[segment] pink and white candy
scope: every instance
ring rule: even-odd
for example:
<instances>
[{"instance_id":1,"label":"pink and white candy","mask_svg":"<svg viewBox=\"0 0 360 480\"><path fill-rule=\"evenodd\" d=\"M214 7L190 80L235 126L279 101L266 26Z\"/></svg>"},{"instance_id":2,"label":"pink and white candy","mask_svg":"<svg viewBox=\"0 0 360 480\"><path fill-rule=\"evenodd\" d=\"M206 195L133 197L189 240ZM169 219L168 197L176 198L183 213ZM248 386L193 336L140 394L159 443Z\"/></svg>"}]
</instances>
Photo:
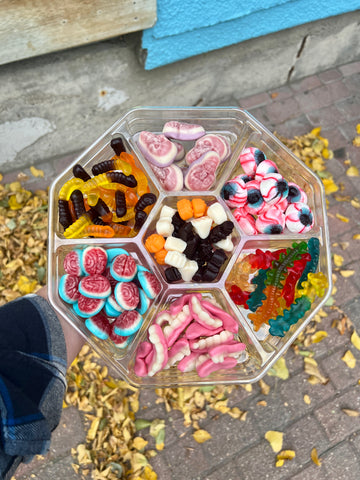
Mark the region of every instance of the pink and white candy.
<instances>
[{"instance_id":1,"label":"pink and white candy","mask_svg":"<svg viewBox=\"0 0 360 480\"><path fill-rule=\"evenodd\" d=\"M255 175L256 170L258 165L266 159L265 154L260 150L254 147L250 147L244 149L241 153L238 159L245 173L250 176Z\"/></svg>"},{"instance_id":2,"label":"pink and white candy","mask_svg":"<svg viewBox=\"0 0 360 480\"><path fill-rule=\"evenodd\" d=\"M186 123L173 120L174 121L169 121L164 124L163 129L163 133L166 137L178 140L184 140L182 141L191 140L195 140L205 135L206 131L201 125L193 124Z\"/></svg>"},{"instance_id":3,"label":"pink and white candy","mask_svg":"<svg viewBox=\"0 0 360 480\"><path fill-rule=\"evenodd\" d=\"M247 190L245 182L243 180L240 174L229 181L225 183L221 190L221 196L229 207L233 207L235 208L244 206L247 200Z\"/></svg>"},{"instance_id":4,"label":"pink and white candy","mask_svg":"<svg viewBox=\"0 0 360 480\"><path fill-rule=\"evenodd\" d=\"M295 233L305 233L311 230L314 224L314 218L311 210L309 206L302 202L298 202L289 205L285 213L285 220L286 226L290 232Z\"/></svg>"},{"instance_id":5,"label":"pink and white candy","mask_svg":"<svg viewBox=\"0 0 360 480\"><path fill-rule=\"evenodd\" d=\"M270 173L265 175L260 183L260 191L265 201L269 204L273 205L281 201L288 196L288 192L289 190L287 182L281 174L277 173Z\"/></svg>"},{"instance_id":6,"label":"pink and white candy","mask_svg":"<svg viewBox=\"0 0 360 480\"><path fill-rule=\"evenodd\" d=\"M275 205L271 206L263 212L261 212L255 222L255 225L259 233L272 234L282 234L285 227L285 214Z\"/></svg>"},{"instance_id":7,"label":"pink and white candy","mask_svg":"<svg viewBox=\"0 0 360 480\"><path fill-rule=\"evenodd\" d=\"M235 210L234 209L233 215L238 224L243 232L247 235L251 236L252 235L257 235L258 231L255 225L255 218L250 214L245 211L244 208L239 208Z\"/></svg>"},{"instance_id":8,"label":"pink and white candy","mask_svg":"<svg viewBox=\"0 0 360 480\"><path fill-rule=\"evenodd\" d=\"M142 131L139 136L138 141L138 145L145 158L150 162L155 165L161 167L165 167L173 163L178 153L178 150L175 144L168 139L165 135L161 134L155 134L151 132L147 131Z\"/></svg>"}]
</instances>

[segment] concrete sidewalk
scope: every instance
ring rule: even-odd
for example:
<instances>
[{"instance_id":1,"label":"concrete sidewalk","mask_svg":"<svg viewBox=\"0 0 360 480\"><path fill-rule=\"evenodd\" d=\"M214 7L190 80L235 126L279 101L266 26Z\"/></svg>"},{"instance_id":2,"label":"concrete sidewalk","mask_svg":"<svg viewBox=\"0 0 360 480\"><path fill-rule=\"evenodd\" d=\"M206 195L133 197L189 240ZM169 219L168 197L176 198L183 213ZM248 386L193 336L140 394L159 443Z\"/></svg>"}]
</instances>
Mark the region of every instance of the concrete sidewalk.
<instances>
[{"instance_id":1,"label":"concrete sidewalk","mask_svg":"<svg viewBox=\"0 0 360 480\"><path fill-rule=\"evenodd\" d=\"M202 444L196 443L192 436L192 428L184 428L182 414L178 411L166 412L164 405L155 403L156 396L154 391L142 391L138 418L165 419L166 425L165 448L152 459L151 463L160 480L256 480L266 478L273 480L287 479L300 480L315 479L356 480L360 478L360 417L347 416L341 409L360 410L360 352L351 344L349 331L343 335L330 325L341 312L327 308L328 316L322 320L321 328L329 334L324 340L310 346L321 371L329 380L326 385L313 385L308 382L302 357L289 350L286 356L286 361L291 377L285 381L267 375L264 380L270 387L270 393L265 396L258 385L253 385L251 393L240 387L230 395L229 407L236 406L247 413L246 421L242 422L210 410L207 417L199 424L212 435L212 439ZM309 132L314 127L322 126L321 135L329 140L329 148L334 151L334 158L325 163L337 182L345 187L341 194L360 199L360 177L348 177L346 159L360 169L360 149L351 144L356 134L356 124L360 122L360 61L339 67L279 88L239 100L227 97L218 99L216 105L238 105L248 110L269 129L289 138ZM339 202L329 195L328 212L332 250L345 258L343 269L355 270L355 274L347 280L337 273L335 303L350 319L360 334L360 254L359 241L352 238L355 233L360 233L360 219L359 210L351 206L349 202ZM75 408L68 408L63 411L62 421L54 434L51 450L48 455L20 468L15 476L17 480L33 479L74 480L82 478L73 471L70 449L85 440L86 434L81 416ZM296 457L279 468L274 467L276 456L263 436L268 429L284 432L284 449L296 450ZM47 184L75 157L68 157L54 163L36 165L46 172L45 180L32 179L26 186L32 189ZM357 361L355 368L349 368L341 359L347 350L351 350ZM310 453L315 446L322 463L320 468L311 461ZM5 175L4 181L14 180L17 172ZM340 221L336 214L344 215L351 220L347 223ZM347 249L341 250L340 242L350 242ZM305 404L304 395L308 395L311 401ZM266 400L266 406L257 403Z\"/></svg>"}]
</instances>

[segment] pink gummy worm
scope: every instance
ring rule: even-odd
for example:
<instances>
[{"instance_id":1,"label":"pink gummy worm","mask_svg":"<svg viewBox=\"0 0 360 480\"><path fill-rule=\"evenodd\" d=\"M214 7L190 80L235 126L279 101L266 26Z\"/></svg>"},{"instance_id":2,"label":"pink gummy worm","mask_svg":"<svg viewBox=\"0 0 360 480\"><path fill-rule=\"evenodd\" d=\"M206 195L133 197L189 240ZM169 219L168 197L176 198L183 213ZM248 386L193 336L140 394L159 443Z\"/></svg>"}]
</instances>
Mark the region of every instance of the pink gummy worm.
<instances>
[{"instance_id":1,"label":"pink gummy worm","mask_svg":"<svg viewBox=\"0 0 360 480\"><path fill-rule=\"evenodd\" d=\"M196 352L193 352L186 356L181 360L180 360L177 366L178 369L184 373L194 370L196 365L196 361L200 355L200 354Z\"/></svg>"},{"instance_id":2,"label":"pink gummy worm","mask_svg":"<svg viewBox=\"0 0 360 480\"><path fill-rule=\"evenodd\" d=\"M156 373L161 370L166 366L168 359L168 346L160 326L156 324L152 324L149 328L148 333L149 337L149 341L154 345L154 355L149 365L148 371L148 375L152 376Z\"/></svg>"},{"instance_id":3,"label":"pink gummy worm","mask_svg":"<svg viewBox=\"0 0 360 480\"><path fill-rule=\"evenodd\" d=\"M188 340L184 337L182 337L176 341L170 349L168 353L168 355L169 359L170 359L176 355L181 351L187 347L189 348L189 355L190 353L190 349Z\"/></svg>"},{"instance_id":4,"label":"pink gummy worm","mask_svg":"<svg viewBox=\"0 0 360 480\"><path fill-rule=\"evenodd\" d=\"M185 335L188 339L195 339L204 336L211 336L215 334L220 333L224 328L222 327L212 330L205 327L197 321L193 321L188 327L186 330Z\"/></svg>"},{"instance_id":5,"label":"pink gummy worm","mask_svg":"<svg viewBox=\"0 0 360 480\"><path fill-rule=\"evenodd\" d=\"M170 305L169 310L171 315L176 315L182 310L184 305L189 302L192 296L196 296L200 301L202 297L200 293L188 293L190 294L185 294L178 298Z\"/></svg>"},{"instance_id":6,"label":"pink gummy worm","mask_svg":"<svg viewBox=\"0 0 360 480\"><path fill-rule=\"evenodd\" d=\"M245 350L246 346L245 344L238 342L236 343L228 344L224 344L220 345L210 348L208 352L210 356L215 358L218 357L225 357L230 354L240 352Z\"/></svg>"},{"instance_id":7,"label":"pink gummy worm","mask_svg":"<svg viewBox=\"0 0 360 480\"><path fill-rule=\"evenodd\" d=\"M199 299L194 297L190 299L189 304L190 312L191 312L194 319L195 320L199 323L205 327L209 329L215 329L219 328L222 324L222 320L218 318L213 318L210 314L208 310L203 307L203 302ZM195 312L195 308L196 310L198 306L202 312L209 316L213 323L217 324L216 326L211 324L207 323L207 321L201 318L200 315ZM198 305L196 305L197 301ZM195 305L194 304L195 301Z\"/></svg>"},{"instance_id":8,"label":"pink gummy worm","mask_svg":"<svg viewBox=\"0 0 360 480\"><path fill-rule=\"evenodd\" d=\"M169 310L162 310L164 311L160 311L155 318L155 323L161 326L162 328L165 323L169 324L172 320L172 318L171 314Z\"/></svg>"},{"instance_id":9,"label":"pink gummy worm","mask_svg":"<svg viewBox=\"0 0 360 480\"><path fill-rule=\"evenodd\" d=\"M134 372L137 376L142 377L144 377L148 375L148 369L144 359L139 357L136 357L134 365Z\"/></svg>"},{"instance_id":10,"label":"pink gummy worm","mask_svg":"<svg viewBox=\"0 0 360 480\"><path fill-rule=\"evenodd\" d=\"M181 334L191 322L193 319L193 317L190 310L189 309L189 314L184 317L184 318L178 326L173 329L169 325L170 332L166 339L167 341L168 346L171 347L176 341ZM177 315L179 315L183 312L179 312L179 314Z\"/></svg>"},{"instance_id":11,"label":"pink gummy worm","mask_svg":"<svg viewBox=\"0 0 360 480\"><path fill-rule=\"evenodd\" d=\"M233 333L237 333L239 326L237 322L233 317L223 310L212 303L204 299L201 303L203 307L204 308L209 312L221 319L223 323L225 329Z\"/></svg>"},{"instance_id":12,"label":"pink gummy worm","mask_svg":"<svg viewBox=\"0 0 360 480\"><path fill-rule=\"evenodd\" d=\"M150 352L153 348L153 347L151 343L147 341L143 341L139 346L136 353L136 357L141 358L145 358Z\"/></svg>"},{"instance_id":13,"label":"pink gummy worm","mask_svg":"<svg viewBox=\"0 0 360 480\"><path fill-rule=\"evenodd\" d=\"M218 370L223 369L228 369L233 368L235 367L237 363L237 359L233 357L226 357L223 362L219 363L215 363L210 359L206 360L205 362L198 366L197 367L197 372L200 378L201 377L205 377L209 375L211 373Z\"/></svg>"}]
</instances>

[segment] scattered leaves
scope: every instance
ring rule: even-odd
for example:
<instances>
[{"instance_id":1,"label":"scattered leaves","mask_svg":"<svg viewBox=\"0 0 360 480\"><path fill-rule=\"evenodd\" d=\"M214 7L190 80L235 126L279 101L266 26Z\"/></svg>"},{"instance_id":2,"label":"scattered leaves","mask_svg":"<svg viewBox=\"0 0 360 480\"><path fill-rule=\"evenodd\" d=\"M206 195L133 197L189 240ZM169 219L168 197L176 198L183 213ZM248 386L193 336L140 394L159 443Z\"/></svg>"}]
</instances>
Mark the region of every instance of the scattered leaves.
<instances>
[{"instance_id":1,"label":"scattered leaves","mask_svg":"<svg viewBox=\"0 0 360 480\"><path fill-rule=\"evenodd\" d=\"M283 432L275 431L267 431L265 434L265 439L269 442L272 449L275 453L279 452L282 448L283 442Z\"/></svg>"},{"instance_id":2,"label":"scattered leaves","mask_svg":"<svg viewBox=\"0 0 360 480\"><path fill-rule=\"evenodd\" d=\"M311 342L314 343L318 343L322 341L322 340L328 336L328 333L325 331L319 331L321 330L317 331L311 336Z\"/></svg>"},{"instance_id":3,"label":"scattered leaves","mask_svg":"<svg viewBox=\"0 0 360 480\"><path fill-rule=\"evenodd\" d=\"M304 360L304 368L305 372L309 375L308 381L312 384L316 384L320 383L324 385L328 383L328 378L324 377L319 370L317 363L315 359L309 357L305 357Z\"/></svg>"},{"instance_id":4,"label":"scattered leaves","mask_svg":"<svg viewBox=\"0 0 360 480\"><path fill-rule=\"evenodd\" d=\"M318 466L319 466L320 468L322 463L318 457L317 449L314 447L311 452L311 457L312 461Z\"/></svg>"},{"instance_id":5,"label":"scattered leaves","mask_svg":"<svg viewBox=\"0 0 360 480\"><path fill-rule=\"evenodd\" d=\"M344 259L341 255L335 254L333 256L334 263L336 267L341 267L343 265Z\"/></svg>"},{"instance_id":6,"label":"scattered leaves","mask_svg":"<svg viewBox=\"0 0 360 480\"><path fill-rule=\"evenodd\" d=\"M356 364L356 359L350 350L348 350L341 359L342 359L347 366L352 369L355 368Z\"/></svg>"},{"instance_id":7,"label":"scattered leaves","mask_svg":"<svg viewBox=\"0 0 360 480\"><path fill-rule=\"evenodd\" d=\"M305 394L303 398L305 404L310 405L311 403L311 399L308 394Z\"/></svg>"}]
</instances>

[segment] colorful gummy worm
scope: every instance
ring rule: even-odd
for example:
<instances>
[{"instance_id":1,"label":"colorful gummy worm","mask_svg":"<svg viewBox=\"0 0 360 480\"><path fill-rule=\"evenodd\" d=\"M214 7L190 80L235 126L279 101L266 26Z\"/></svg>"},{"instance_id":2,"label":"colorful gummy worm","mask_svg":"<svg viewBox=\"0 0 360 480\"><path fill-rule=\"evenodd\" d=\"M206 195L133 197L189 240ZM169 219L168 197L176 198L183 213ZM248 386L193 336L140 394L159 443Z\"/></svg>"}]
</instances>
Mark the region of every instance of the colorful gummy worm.
<instances>
[{"instance_id":1,"label":"colorful gummy worm","mask_svg":"<svg viewBox=\"0 0 360 480\"><path fill-rule=\"evenodd\" d=\"M248 318L252 321L255 332L264 324L270 324L269 334L283 337L292 325L296 323L310 308L316 297L323 297L328 285L327 277L321 272L315 273L318 267L319 257L319 239L312 238L307 242L294 242L291 247L274 251L263 251L258 249L253 253L248 255L235 265L235 270L239 268L244 271L244 264L250 265L253 276L250 282L252 287L242 290L238 284L231 283L234 278L233 271L226 283L226 287L232 300L238 305L250 311Z\"/></svg>"},{"instance_id":2,"label":"colorful gummy worm","mask_svg":"<svg viewBox=\"0 0 360 480\"><path fill-rule=\"evenodd\" d=\"M143 171L136 166L134 156L126 152L121 138L114 138L110 144L115 153L112 158L93 165L91 177L79 163L73 167L73 177L64 184L60 190L58 199L59 223L63 226L65 238L97 237L101 238L124 237L134 237L146 220L157 199L156 195L150 192L147 179Z\"/></svg>"}]
</instances>

